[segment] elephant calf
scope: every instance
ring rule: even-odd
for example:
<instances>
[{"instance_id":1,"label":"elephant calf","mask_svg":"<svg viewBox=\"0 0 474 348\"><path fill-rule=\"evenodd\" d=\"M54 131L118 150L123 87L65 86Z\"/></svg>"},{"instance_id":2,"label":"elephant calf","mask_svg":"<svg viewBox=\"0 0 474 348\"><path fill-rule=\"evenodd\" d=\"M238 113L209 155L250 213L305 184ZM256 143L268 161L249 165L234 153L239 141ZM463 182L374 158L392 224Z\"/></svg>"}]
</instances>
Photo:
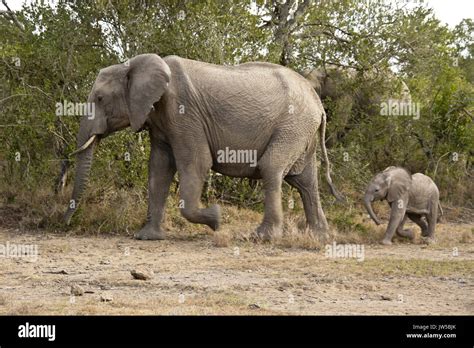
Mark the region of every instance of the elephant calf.
<instances>
[{"instance_id":1,"label":"elephant calf","mask_svg":"<svg viewBox=\"0 0 474 348\"><path fill-rule=\"evenodd\" d=\"M438 214L442 215L442 210L439 201L439 191L436 185L431 178L423 174L419 173L411 175L403 168L391 166L375 176L369 184L365 193L364 202L366 208L370 216L377 225L382 224L372 209L372 202L375 200L387 200L391 207L391 211L388 225L385 236L382 243L389 246L396 231L398 235L413 239L414 235L412 231L402 229L407 218L416 223L421 229L423 237L427 237L429 242L433 242L434 238L435 226L438 220Z\"/></svg>"}]
</instances>

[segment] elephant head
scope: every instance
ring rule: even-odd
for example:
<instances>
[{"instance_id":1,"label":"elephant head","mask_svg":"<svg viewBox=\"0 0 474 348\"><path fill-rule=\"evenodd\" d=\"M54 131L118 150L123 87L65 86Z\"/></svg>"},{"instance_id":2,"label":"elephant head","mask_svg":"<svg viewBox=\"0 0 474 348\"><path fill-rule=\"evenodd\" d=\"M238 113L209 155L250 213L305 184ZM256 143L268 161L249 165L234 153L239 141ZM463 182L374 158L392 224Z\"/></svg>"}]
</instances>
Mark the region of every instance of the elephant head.
<instances>
[{"instance_id":1,"label":"elephant head","mask_svg":"<svg viewBox=\"0 0 474 348\"><path fill-rule=\"evenodd\" d=\"M382 172L378 174L372 179L367 188L364 198L364 204L370 216L377 225L381 225L381 222L373 210L372 206L372 202L376 200L386 200L391 203L401 198L411 187L411 176L405 169L392 166L387 168Z\"/></svg>"},{"instance_id":2,"label":"elephant head","mask_svg":"<svg viewBox=\"0 0 474 348\"><path fill-rule=\"evenodd\" d=\"M142 129L154 104L159 100L167 88L171 75L168 65L157 54L145 54L134 57L125 63L111 66L100 70L88 98L88 103L92 103L94 111L92 115L86 115L81 120L77 140L78 149L74 153L77 157L77 162L75 179L71 203L65 215L65 222L69 224L87 183L90 171L94 149L101 139L116 131L123 129L129 126L136 132Z\"/></svg>"},{"instance_id":3,"label":"elephant head","mask_svg":"<svg viewBox=\"0 0 474 348\"><path fill-rule=\"evenodd\" d=\"M376 70L371 70L359 72L353 68L345 68L338 66L329 64L324 67L306 70L301 73L310 83L320 97L323 103L327 98L344 104L353 103L355 107L363 109L368 105L373 104L379 105L381 101L389 98L399 99L407 103L411 102L411 96L409 88L403 80L389 70L383 70L381 73Z\"/></svg>"},{"instance_id":4,"label":"elephant head","mask_svg":"<svg viewBox=\"0 0 474 348\"><path fill-rule=\"evenodd\" d=\"M347 89L351 87L350 85L356 77L357 72L353 69L343 69L337 66L332 65L328 65L324 68L318 68L305 70L302 74L310 83L322 100L329 98L333 100L337 100L347 94L348 94Z\"/></svg>"}]
</instances>

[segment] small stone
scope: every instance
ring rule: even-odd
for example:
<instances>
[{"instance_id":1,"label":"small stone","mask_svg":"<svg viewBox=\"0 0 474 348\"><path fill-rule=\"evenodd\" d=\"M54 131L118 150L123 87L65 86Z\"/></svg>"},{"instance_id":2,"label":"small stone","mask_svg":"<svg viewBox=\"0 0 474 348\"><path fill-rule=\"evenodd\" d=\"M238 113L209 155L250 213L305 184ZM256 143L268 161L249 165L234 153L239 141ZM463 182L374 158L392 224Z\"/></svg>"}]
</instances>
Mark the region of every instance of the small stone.
<instances>
[{"instance_id":1,"label":"small stone","mask_svg":"<svg viewBox=\"0 0 474 348\"><path fill-rule=\"evenodd\" d=\"M70 273L63 269L61 270L55 270L42 272L45 273L54 274L67 275Z\"/></svg>"},{"instance_id":2,"label":"small stone","mask_svg":"<svg viewBox=\"0 0 474 348\"><path fill-rule=\"evenodd\" d=\"M114 299L113 298L111 295L107 294L102 294L100 297L100 301L103 302L110 302Z\"/></svg>"},{"instance_id":3,"label":"small stone","mask_svg":"<svg viewBox=\"0 0 474 348\"><path fill-rule=\"evenodd\" d=\"M131 275L132 275L134 279L143 280L148 280L152 278L154 274L152 270L147 270L139 269L141 270L136 269L135 270L131 270Z\"/></svg>"},{"instance_id":4,"label":"small stone","mask_svg":"<svg viewBox=\"0 0 474 348\"><path fill-rule=\"evenodd\" d=\"M381 299L387 301L392 301L393 299L391 297L383 295L381 295Z\"/></svg>"},{"instance_id":5,"label":"small stone","mask_svg":"<svg viewBox=\"0 0 474 348\"><path fill-rule=\"evenodd\" d=\"M75 296L82 296L84 294L84 290L81 286L74 284L71 287L71 294Z\"/></svg>"},{"instance_id":6,"label":"small stone","mask_svg":"<svg viewBox=\"0 0 474 348\"><path fill-rule=\"evenodd\" d=\"M259 305L255 304L250 304L247 306L251 309L258 309L261 307Z\"/></svg>"}]
</instances>

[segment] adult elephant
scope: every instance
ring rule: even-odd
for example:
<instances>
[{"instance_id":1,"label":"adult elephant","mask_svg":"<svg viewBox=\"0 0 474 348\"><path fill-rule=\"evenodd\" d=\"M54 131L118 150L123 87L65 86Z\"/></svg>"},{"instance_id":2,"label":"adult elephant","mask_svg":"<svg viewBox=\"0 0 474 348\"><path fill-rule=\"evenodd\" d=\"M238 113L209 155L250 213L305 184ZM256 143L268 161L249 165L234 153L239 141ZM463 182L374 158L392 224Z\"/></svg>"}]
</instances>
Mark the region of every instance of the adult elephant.
<instances>
[{"instance_id":1,"label":"adult elephant","mask_svg":"<svg viewBox=\"0 0 474 348\"><path fill-rule=\"evenodd\" d=\"M359 124L359 119L374 115L379 115L381 110L381 103L386 102L390 99L396 99L403 103L411 103L411 95L408 86L391 71L384 71L378 72L374 70L360 72L352 68L345 68L334 65L328 65L306 70L300 73L308 80L319 96L328 113L328 118L335 129L334 137L329 141L330 145L336 141L342 141L343 137L352 129L353 125Z\"/></svg>"},{"instance_id":2,"label":"adult elephant","mask_svg":"<svg viewBox=\"0 0 474 348\"><path fill-rule=\"evenodd\" d=\"M66 213L65 220L69 223L85 187L91 166L94 148L103 137L130 126L134 132L148 127L151 140L151 152L149 164L149 186L148 219L143 228L134 236L138 239L156 240L166 238L161 225L170 184L177 170L180 180L180 207L182 215L190 222L209 225L214 231L219 227L221 216L219 205L200 209L201 192L207 173L211 169L227 176L262 179L265 192L265 208L263 221L257 230L257 236L265 240L282 234L282 216L281 193L282 180L286 180L301 193L308 227L317 237L327 237L328 225L320 203L315 155L318 128L323 156L326 166L326 177L333 195L338 195L332 183L325 145L326 118L321 102L309 83L297 73L278 65L253 62L232 67L215 65L172 56L162 58L155 54L142 54L124 63L101 69L87 101L95 105L95 117L83 117L77 138L77 168L72 198L74 203Z\"/></svg>"}]
</instances>

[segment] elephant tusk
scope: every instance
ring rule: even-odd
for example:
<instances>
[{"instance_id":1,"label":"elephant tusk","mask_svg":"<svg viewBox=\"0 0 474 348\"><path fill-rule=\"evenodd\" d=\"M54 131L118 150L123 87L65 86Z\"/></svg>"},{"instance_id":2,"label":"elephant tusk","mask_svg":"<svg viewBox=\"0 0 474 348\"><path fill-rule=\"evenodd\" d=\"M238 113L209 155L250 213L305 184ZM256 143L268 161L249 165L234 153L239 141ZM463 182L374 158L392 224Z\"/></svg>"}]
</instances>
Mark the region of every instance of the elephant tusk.
<instances>
[{"instance_id":1,"label":"elephant tusk","mask_svg":"<svg viewBox=\"0 0 474 348\"><path fill-rule=\"evenodd\" d=\"M94 141L96 137L96 135L94 135L90 137L89 140L85 143L79 148L70 154L69 156L72 156L78 153L83 151L89 147Z\"/></svg>"}]
</instances>

